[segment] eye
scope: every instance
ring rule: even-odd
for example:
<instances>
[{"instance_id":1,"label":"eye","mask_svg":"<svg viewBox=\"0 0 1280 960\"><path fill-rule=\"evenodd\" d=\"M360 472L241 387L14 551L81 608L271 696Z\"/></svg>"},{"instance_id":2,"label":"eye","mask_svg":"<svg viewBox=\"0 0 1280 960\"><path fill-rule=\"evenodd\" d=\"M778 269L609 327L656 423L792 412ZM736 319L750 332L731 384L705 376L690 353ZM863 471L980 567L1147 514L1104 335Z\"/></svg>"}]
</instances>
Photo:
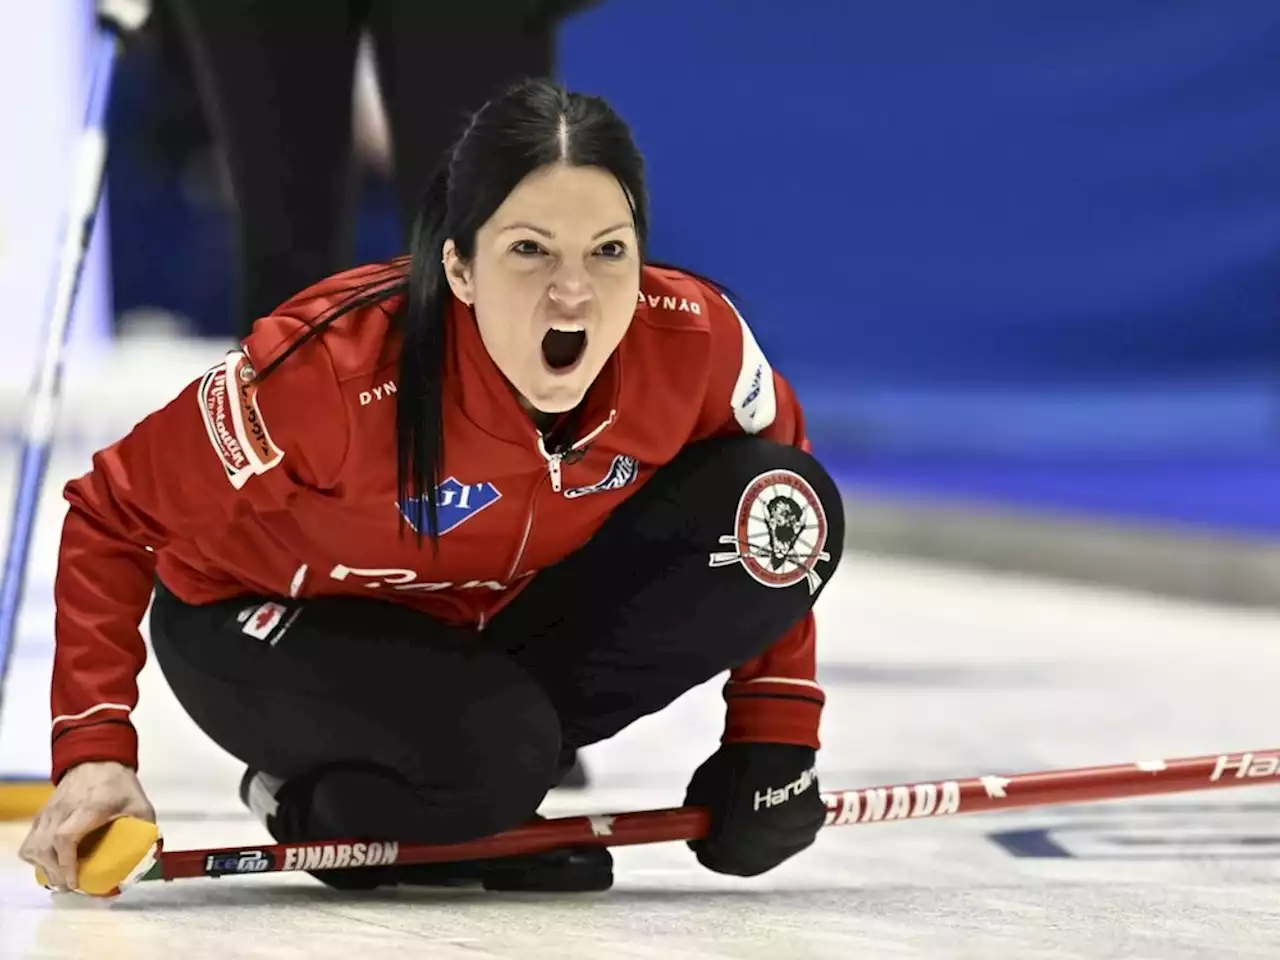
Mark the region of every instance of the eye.
<instances>
[{"instance_id":1,"label":"eye","mask_svg":"<svg viewBox=\"0 0 1280 960\"><path fill-rule=\"evenodd\" d=\"M627 246L623 242L615 240L604 242L597 250L596 252L607 259L619 259L627 255Z\"/></svg>"},{"instance_id":2,"label":"eye","mask_svg":"<svg viewBox=\"0 0 1280 960\"><path fill-rule=\"evenodd\" d=\"M542 255L546 252L539 243L529 240L522 240L515 243L509 248L511 252L523 257L534 257Z\"/></svg>"}]
</instances>

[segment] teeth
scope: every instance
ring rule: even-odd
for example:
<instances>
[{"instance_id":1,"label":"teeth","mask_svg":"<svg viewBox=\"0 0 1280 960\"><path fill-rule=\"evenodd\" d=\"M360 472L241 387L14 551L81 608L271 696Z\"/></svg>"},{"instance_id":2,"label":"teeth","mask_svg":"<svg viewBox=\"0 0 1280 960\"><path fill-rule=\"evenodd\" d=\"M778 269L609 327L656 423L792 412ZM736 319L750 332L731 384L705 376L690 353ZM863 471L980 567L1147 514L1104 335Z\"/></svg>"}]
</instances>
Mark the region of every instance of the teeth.
<instances>
[{"instance_id":1,"label":"teeth","mask_svg":"<svg viewBox=\"0 0 1280 960\"><path fill-rule=\"evenodd\" d=\"M561 332L576 333L581 332L585 332L585 324L579 323L562 321L560 322L554 322L550 325L552 329Z\"/></svg>"}]
</instances>

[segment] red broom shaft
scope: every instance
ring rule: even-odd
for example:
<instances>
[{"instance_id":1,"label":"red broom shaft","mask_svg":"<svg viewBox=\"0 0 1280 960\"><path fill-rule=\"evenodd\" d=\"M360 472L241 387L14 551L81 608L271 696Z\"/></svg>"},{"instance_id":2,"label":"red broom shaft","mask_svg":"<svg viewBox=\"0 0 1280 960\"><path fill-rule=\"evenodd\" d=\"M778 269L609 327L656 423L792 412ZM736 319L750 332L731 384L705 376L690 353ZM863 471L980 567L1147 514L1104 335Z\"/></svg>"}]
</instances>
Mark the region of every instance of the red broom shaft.
<instances>
[{"instance_id":1,"label":"red broom shaft","mask_svg":"<svg viewBox=\"0 0 1280 960\"><path fill-rule=\"evenodd\" d=\"M828 827L914 819L1252 785L1280 784L1280 749L1001 776L986 776L824 792ZM677 808L630 813L552 819L463 844L432 845L330 841L255 847L163 852L157 868L143 879L173 879L213 875L323 869L334 867L444 862L528 854L579 845L618 846L694 840L706 836L707 814L699 808ZM771 799L762 793L755 801L764 805Z\"/></svg>"},{"instance_id":2,"label":"red broom shaft","mask_svg":"<svg viewBox=\"0 0 1280 960\"><path fill-rule=\"evenodd\" d=\"M211 863L238 860L249 864L246 869L224 869L225 873L259 873L347 866L380 865L384 863L424 864L531 854L568 847L587 845L623 846L694 839L706 835L707 814L699 808L673 808L602 816L557 818L540 822L481 839L458 844L440 845L361 843L354 841L328 841L235 848L163 852L154 870L143 878L168 880L214 875ZM323 864L327 852L332 862Z\"/></svg>"},{"instance_id":3,"label":"red broom shaft","mask_svg":"<svg viewBox=\"0 0 1280 960\"><path fill-rule=\"evenodd\" d=\"M958 780L865 789L824 794L828 809L828 826L899 819L929 817L1126 798L1248 785L1280 784L1280 751L1268 750L1230 754L1002 776L994 775Z\"/></svg>"}]
</instances>

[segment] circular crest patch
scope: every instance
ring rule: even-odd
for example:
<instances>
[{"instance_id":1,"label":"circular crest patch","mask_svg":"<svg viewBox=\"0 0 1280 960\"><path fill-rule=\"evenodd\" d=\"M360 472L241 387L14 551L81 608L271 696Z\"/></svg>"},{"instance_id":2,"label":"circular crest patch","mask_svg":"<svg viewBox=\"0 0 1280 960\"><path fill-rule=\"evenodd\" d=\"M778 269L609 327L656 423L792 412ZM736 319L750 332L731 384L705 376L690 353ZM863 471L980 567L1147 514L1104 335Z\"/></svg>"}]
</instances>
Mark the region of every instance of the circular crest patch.
<instances>
[{"instance_id":1,"label":"circular crest patch","mask_svg":"<svg viewBox=\"0 0 1280 960\"><path fill-rule=\"evenodd\" d=\"M817 562L831 559L824 549L828 532L827 518L819 498L809 483L796 473L786 470L773 470L757 476L746 487L738 503L734 534L720 537L720 544L735 546L734 553L712 553L710 567L740 563L751 577L767 587L782 588L807 580L813 594L823 582L815 570Z\"/></svg>"}]
</instances>

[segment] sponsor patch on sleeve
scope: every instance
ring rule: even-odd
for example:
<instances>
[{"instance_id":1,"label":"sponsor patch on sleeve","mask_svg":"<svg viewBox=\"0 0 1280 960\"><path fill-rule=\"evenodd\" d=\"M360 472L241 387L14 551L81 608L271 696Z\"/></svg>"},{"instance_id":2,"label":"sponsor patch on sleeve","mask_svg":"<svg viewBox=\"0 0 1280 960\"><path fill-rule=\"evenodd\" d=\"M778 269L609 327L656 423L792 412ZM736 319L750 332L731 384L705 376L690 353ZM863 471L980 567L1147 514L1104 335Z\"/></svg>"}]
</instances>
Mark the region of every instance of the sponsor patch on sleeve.
<instances>
[{"instance_id":1,"label":"sponsor patch on sleeve","mask_svg":"<svg viewBox=\"0 0 1280 960\"><path fill-rule=\"evenodd\" d=\"M742 356L740 369L731 398L731 406L735 420L746 434L756 434L773 424L777 411L777 401L772 369L762 350L738 309L728 297L722 297L734 312L741 327L742 341Z\"/></svg>"},{"instance_id":2,"label":"sponsor patch on sleeve","mask_svg":"<svg viewBox=\"0 0 1280 960\"><path fill-rule=\"evenodd\" d=\"M200 410L210 442L232 486L240 490L252 476L262 474L274 467L283 459L283 453L271 439L257 401L258 386L254 383L254 369L243 352L231 352L223 363L205 373L200 382L197 394Z\"/></svg>"}]
</instances>

